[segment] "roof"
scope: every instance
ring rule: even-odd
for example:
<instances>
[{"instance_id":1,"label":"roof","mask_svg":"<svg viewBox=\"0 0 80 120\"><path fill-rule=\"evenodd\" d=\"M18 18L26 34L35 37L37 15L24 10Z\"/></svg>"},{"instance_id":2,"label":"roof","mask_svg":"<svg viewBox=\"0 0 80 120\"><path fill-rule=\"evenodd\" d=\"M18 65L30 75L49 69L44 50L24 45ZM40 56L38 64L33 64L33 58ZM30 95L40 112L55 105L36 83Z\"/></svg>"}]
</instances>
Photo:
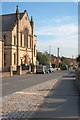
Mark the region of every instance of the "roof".
<instances>
[{"instance_id":1,"label":"roof","mask_svg":"<svg viewBox=\"0 0 80 120\"><path fill-rule=\"evenodd\" d=\"M2 15L2 31L8 31L12 30L12 29L14 26L16 22L16 13L12 13L14 14L10 14ZM20 19L23 17L24 13L25 12L21 13L20 14Z\"/></svg>"}]
</instances>

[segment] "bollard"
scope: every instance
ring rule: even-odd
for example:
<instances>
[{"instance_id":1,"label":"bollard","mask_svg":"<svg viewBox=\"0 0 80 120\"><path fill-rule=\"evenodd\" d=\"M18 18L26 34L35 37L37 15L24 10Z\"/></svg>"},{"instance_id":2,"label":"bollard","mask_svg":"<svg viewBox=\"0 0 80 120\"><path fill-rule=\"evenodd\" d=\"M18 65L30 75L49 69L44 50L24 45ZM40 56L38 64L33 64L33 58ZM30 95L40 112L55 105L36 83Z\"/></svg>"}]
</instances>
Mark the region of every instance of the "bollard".
<instances>
[{"instance_id":1,"label":"bollard","mask_svg":"<svg viewBox=\"0 0 80 120\"><path fill-rule=\"evenodd\" d=\"M14 67L10 66L10 76L13 76L13 68Z\"/></svg>"},{"instance_id":2,"label":"bollard","mask_svg":"<svg viewBox=\"0 0 80 120\"><path fill-rule=\"evenodd\" d=\"M29 71L31 74L31 66L29 64Z\"/></svg>"},{"instance_id":3,"label":"bollard","mask_svg":"<svg viewBox=\"0 0 80 120\"><path fill-rule=\"evenodd\" d=\"M17 74L20 75L22 74L22 67L21 66L17 66Z\"/></svg>"},{"instance_id":4,"label":"bollard","mask_svg":"<svg viewBox=\"0 0 80 120\"><path fill-rule=\"evenodd\" d=\"M34 65L34 73L36 73L36 65Z\"/></svg>"}]
</instances>

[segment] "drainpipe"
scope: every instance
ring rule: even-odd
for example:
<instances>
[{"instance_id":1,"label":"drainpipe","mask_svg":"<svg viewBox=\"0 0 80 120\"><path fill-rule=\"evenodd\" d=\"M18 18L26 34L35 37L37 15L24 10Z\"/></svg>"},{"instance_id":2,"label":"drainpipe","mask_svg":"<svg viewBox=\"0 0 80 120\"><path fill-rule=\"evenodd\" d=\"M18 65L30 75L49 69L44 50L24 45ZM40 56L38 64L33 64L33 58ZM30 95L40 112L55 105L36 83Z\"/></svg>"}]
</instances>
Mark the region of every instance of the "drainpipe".
<instances>
[{"instance_id":1,"label":"drainpipe","mask_svg":"<svg viewBox=\"0 0 80 120\"><path fill-rule=\"evenodd\" d=\"M34 48L33 44L34 32L34 23L32 15L31 17L31 21L32 33L32 65L33 63L33 56L34 58L33 53L33 46Z\"/></svg>"},{"instance_id":2,"label":"drainpipe","mask_svg":"<svg viewBox=\"0 0 80 120\"><path fill-rule=\"evenodd\" d=\"M16 10L16 14L17 26L17 67L18 69L19 61L19 25L20 15L19 10L17 5Z\"/></svg>"}]
</instances>

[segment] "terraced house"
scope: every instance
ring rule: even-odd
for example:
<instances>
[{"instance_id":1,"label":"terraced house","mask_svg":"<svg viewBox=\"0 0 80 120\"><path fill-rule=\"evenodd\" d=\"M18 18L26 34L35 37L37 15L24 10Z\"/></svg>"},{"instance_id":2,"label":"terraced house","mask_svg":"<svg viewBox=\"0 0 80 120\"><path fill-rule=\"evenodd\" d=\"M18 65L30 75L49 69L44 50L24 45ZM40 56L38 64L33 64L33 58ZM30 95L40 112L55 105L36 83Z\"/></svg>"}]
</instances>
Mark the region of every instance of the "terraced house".
<instances>
[{"instance_id":1,"label":"terraced house","mask_svg":"<svg viewBox=\"0 0 80 120\"><path fill-rule=\"evenodd\" d=\"M16 70L18 65L19 67L22 63L23 64L29 65L31 63L35 65L36 65L36 37L37 37L34 33L34 23L33 18L31 15L31 19L29 19L28 14L26 10L22 13L19 12L19 9L17 5L16 9L16 13L10 14L8 14L2 15L2 36L4 40L4 66L8 67L9 66L13 66L13 70Z\"/></svg>"}]
</instances>

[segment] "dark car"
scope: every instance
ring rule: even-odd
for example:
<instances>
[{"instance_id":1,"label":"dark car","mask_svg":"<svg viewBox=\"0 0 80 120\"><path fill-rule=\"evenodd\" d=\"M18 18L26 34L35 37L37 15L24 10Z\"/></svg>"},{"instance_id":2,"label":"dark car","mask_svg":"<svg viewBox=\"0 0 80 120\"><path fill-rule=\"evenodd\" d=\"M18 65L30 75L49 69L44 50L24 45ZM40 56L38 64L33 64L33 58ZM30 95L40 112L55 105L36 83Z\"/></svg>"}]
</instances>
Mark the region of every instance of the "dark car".
<instances>
[{"instance_id":1,"label":"dark car","mask_svg":"<svg viewBox=\"0 0 80 120\"><path fill-rule=\"evenodd\" d=\"M67 65L63 65L62 68L62 70L68 70L68 66Z\"/></svg>"},{"instance_id":2,"label":"dark car","mask_svg":"<svg viewBox=\"0 0 80 120\"><path fill-rule=\"evenodd\" d=\"M46 74L44 73L49 73L49 69L45 66L43 65L39 65L38 67L37 65L36 72L37 73L41 73Z\"/></svg>"}]
</instances>

